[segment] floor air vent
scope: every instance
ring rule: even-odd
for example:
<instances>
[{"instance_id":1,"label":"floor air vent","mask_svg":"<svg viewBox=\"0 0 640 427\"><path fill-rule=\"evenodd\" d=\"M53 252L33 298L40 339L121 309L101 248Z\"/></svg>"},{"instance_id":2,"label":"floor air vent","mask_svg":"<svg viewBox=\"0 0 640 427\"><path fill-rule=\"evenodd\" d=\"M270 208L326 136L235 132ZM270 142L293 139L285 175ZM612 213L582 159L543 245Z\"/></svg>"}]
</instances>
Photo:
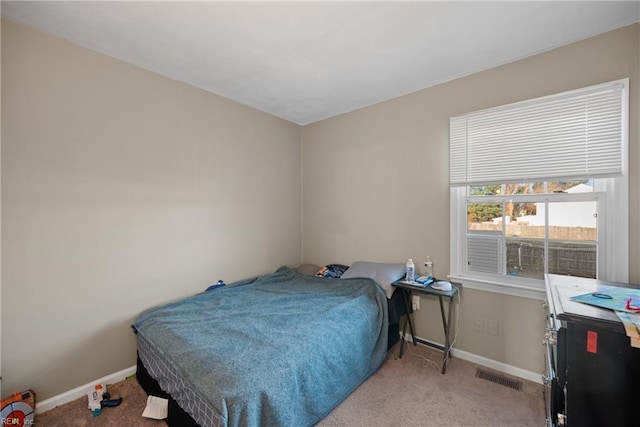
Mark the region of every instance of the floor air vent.
<instances>
[{"instance_id":1,"label":"floor air vent","mask_svg":"<svg viewBox=\"0 0 640 427\"><path fill-rule=\"evenodd\" d=\"M476 373L476 377L502 385L503 385L516 390L522 390L523 382L515 380L494 372L488 371L481 369L477 369Z\"/></svg>"}]
</instances>

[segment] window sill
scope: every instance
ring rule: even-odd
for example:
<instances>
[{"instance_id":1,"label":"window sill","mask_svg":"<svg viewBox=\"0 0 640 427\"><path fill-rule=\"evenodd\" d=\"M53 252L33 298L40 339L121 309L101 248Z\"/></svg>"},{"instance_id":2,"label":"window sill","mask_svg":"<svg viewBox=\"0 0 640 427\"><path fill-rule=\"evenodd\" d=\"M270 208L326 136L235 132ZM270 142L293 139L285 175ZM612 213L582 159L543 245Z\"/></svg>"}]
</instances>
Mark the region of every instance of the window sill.
<instances>
[{"instance_id":1,"label":"window sill","mask_svg":"<svg viewBox=\"0 0 640 427\"><path fill-rule=\"evenodd\" d=\"M515 284L507 281L491 280L479 278L473 278L465 276L450 275L448 279L462 284L464 288L473 289L507 295L543 301L546 299L546 293L544 287L539 287L532 285Z\"/></svg>"}]
</instances>

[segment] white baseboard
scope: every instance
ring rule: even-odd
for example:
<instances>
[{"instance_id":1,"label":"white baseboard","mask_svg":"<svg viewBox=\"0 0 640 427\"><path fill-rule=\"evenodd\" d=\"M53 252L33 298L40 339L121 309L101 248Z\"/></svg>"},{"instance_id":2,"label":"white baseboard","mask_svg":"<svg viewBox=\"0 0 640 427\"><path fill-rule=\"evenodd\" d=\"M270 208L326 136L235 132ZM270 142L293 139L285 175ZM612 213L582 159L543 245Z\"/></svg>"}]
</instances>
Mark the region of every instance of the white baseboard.
<instances>
[{"instance_id":1,"label":"white baseboard","mask_svg":"<svg viewBox=\"0 0 640 427\"><path fill-rule=\"evenodd\" d=\"M86 395L89 390L96 384L109 384L120 381L136 373L136 367L135 365L117 372L95 380L91 382L45 400L36 404L36 413L41 413L77 399ZM526 370L461 350L454 348L451 350L452 356L511 375L541 384L542 382L542 374ZM419 340L441 346L443 345L419 337L415 337ZM411 338L407 336L408 341Z\"/></svg>"},{"instance_id":2,"label":"white baseboard","mask_svg":"<svg viewBox=\"0 0 640 427\"><path fill-rule=\"evenodd\" d=\"M510 375L525 379L537 383L542 384L542 374L536 372L530 371L510 365L490 359L460 350L455 350L454 348L453 354L457 357L492 369Z\"/></svg>"},{"instance_id":3,"label":"white baseboard","mask_svg":"<svg viewBox=\"0 0 640 427\"><path fill-rule=\"evenodd\" d=\"M111 384L123 380L131 375L136 373L136 367L135 365L95 380L91 382L68 391L52 397L41 402L36 402L36 413L41 413L49 410L87 395L94 385L99 384Z\"/></svg>"},{"instance_id":4,"label":"white baseboard","mask_svg":"<svg viewBox=\"0 0 640 427\"><path fill-rule=\"evenodd\" d=\"M542 374L540 373L530 371L510 365L458 349L454 347L451 351L452 356L492 369L496 371L531 381L537 383L542 384ZM442 344L421 338L416 336L416 339L442 347ZM410 335L406 334L407 343L411 342ZM401 337L402 340L402 333L400 333Z\"/></svg>"}]
</instances>

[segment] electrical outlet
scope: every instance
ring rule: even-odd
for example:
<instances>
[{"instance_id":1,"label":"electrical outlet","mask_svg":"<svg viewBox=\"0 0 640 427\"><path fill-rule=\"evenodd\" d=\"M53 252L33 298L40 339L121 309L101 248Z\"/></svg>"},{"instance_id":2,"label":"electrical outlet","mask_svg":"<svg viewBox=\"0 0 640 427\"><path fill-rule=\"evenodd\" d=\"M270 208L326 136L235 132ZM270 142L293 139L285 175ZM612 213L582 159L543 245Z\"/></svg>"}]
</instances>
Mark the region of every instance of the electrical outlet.
<instances>
[{"instance_id":1,"label":"electrical outlet","mask_svg":"<svg viewBox=\"0 0 640 427\"><path fill-rule=\"evenodd\" d=\"M413 295L412 298L412 305L414 310L420 309L420 297L417 295Z\"/></svg>"},{"instance_id":2,"label":"electrical outlet","mask_svg":"<svg viewBox=\"0 0 640 427\"><path fill-rule=\"evenodd\" d=\"M499 323L497 320L493 320L489 319L487 323L487 332L489 335L498 336L499 334Z\"/></svg>"},{"instance_id":3,"label":"electrical outlet","mask_svg":"<svg viewBox=\"0 0 640 427\"><path fill-rule=\"evenodd\" d=\"M475 318L474 321L474 332L483 333L484 333L484 319L480 318Z\"/></svg>"}]
</instances>

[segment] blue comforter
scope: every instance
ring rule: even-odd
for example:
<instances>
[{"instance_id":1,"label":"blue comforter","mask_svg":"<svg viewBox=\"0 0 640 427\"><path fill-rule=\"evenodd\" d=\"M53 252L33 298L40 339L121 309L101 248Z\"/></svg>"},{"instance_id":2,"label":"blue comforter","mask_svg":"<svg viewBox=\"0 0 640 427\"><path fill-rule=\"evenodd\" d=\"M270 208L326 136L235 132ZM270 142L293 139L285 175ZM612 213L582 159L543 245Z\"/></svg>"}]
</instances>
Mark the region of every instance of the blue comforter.
<instances>
[{"instance_id":1,"label":"blue comforter","mask_svg":"<svg viewBox=\"0 0 640 427\"><path fill-rule=\"evenodd\" d=\"M240 282L147 311L134 322L135 331L159 350L168 361L179 370L197 394L218 412L221 423L228 426L298 426L313 425L325 416L381 365L387 353L387 301L383 290L371 279L326 279L303 275L292 269L284 267L274 273Z\"/></svg>"}]
</instances>

